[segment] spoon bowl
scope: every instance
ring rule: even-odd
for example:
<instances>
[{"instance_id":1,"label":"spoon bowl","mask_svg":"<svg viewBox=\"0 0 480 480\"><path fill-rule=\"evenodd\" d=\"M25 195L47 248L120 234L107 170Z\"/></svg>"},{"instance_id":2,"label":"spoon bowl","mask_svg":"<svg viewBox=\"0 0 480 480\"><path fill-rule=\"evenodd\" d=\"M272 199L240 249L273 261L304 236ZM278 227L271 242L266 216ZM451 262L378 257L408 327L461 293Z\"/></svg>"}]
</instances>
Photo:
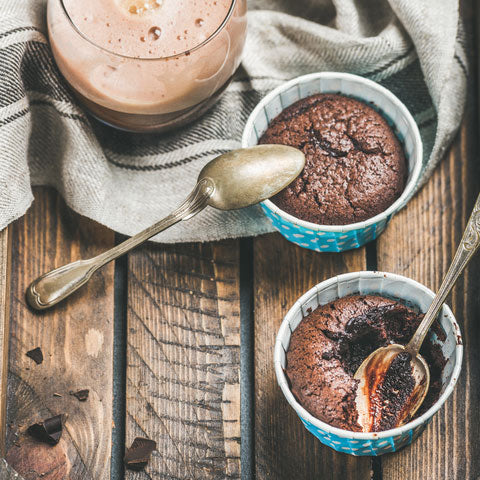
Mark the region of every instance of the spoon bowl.
<instances>
[{"instance_id":1,"label":"spoon bowl","mask_svg":"<svg viewBox=\"0 0 480 480\"><path fill-rule=\"evenodd\" d=\"M261 145L232 151L215 158L204 167L199 174L198 181L209 179L214 182L215 188L208 201L208 205L221 210L233 210L256 204L278 193L291 183L303 170L305 163L305 156L301 151L295 148L281 145Z\"/></svg>"},{"instance_id":2,"label":"spoon bowl","mask_svg":"<svg viewBox=\"0 0 480 480\"><path fill-rule=\"evenodd\" d=\"M364 432L372 432L384 430L387 422L394 422L394 426L400 426L408 422L417 411L425 399L430 383L430 373L428 365L424 358L419 354L413 358L407 351L405 346L397 344L391 344L374 351L364 360L353 377L359 381L357 388L356 405L358 416L358 423ZM395 375L390 368L401 353L408 355L405 365L409 370L413 382L409 382L408 390L398 388L396 379L391 377ZM385 414L384 403L388 395L399 397L400 401L397 405L390 403L388 415Z\"/></svg>"}]
</instances>

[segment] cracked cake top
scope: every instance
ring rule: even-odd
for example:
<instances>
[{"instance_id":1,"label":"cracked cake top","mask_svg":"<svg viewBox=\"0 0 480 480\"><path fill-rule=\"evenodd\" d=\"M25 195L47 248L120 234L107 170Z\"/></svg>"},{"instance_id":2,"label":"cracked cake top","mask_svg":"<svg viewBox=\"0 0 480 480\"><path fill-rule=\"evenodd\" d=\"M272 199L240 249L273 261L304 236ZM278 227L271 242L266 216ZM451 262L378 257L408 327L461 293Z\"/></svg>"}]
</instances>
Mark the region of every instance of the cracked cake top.
<instances>
[{"instance_id":1,"label":"cracked cake top","mask_svg":"<svg viewBox=\"0 0 480 480\"><path fill-rule=\"evenodd\" d=\"M298 218L321 225L343 225L364 221L386 210L401 194L405 186L407 169L404 154L399 141L385 119L373 108L355 99L335 94L318 94L298 101L286 109L272 121L258 143L265 144L284 144L302 149L306 156L306 165L301 175L289 186L271 199L279 208Z\"/></svg>"}]
</instances>

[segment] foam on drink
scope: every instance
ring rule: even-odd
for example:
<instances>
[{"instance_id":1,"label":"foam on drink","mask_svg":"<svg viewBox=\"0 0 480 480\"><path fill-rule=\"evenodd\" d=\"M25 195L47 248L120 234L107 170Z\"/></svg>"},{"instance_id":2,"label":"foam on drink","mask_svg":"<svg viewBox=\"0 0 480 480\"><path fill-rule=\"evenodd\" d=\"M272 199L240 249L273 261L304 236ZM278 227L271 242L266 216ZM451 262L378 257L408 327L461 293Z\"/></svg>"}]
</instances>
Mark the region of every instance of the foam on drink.
<instances>
[{"instance_id":1,"label":"foam on drink","mask_svg":"<svg viewBox=\"0 0 480 480\"><path fill-rule=\"evenodd\" d=\"M135 57L166 57L176 55L194 48L215 32L227 15L231 5L231 0L70 0L64 0L64 4L72 20L81 32L93 42L118 54ZM93 12L86 16L85 12Z\"/></svg>"}]
</instances>

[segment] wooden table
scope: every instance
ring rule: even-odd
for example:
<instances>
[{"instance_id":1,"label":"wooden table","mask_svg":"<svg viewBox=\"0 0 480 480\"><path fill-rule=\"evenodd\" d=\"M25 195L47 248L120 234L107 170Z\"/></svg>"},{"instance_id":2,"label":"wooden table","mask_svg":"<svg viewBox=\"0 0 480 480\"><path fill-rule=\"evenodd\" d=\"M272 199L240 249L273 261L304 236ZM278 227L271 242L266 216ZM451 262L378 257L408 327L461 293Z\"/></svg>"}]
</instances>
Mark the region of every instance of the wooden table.
<instances>
[{"instance_id":1,"label":"wooden table","mask_svg":"<svg viewBox=\"0 0 480 480\"><path fill-rule=\"evenodd\" d=\"M284 315L297 298L316 283L342 272L375 269L404 274L436 290L452 257L479 188L480 168L478 145L477 82L471 82L467 115L450 151L422 191L393 220L385 234L365 248L343 254L319 254L293 246L276 233L258 238L211 243L167 246L148 244L96 274L87 287L53 310L38 315L25 306L24 292L29 282L44 271L82 257L93 255L122 240L110 231L69 211L56 193L48 189L36 189L36 199L28 214L0 234L0 341L1 361L0 389L1 453L28 479L56 480L157 479L349 479L362 480L401 479L479 479L480 397L480 299L479 293L480 259L476 259L454 289L449 302L460 323L465 341L464 369L454 392L418 441L403 451L378 458L354 457L333 452L308 433L284 399L276 383L273 367L274 338ZM33 442L23 433L30 424L58 413L69 415L61 442L55 448ZM144 473L124 472L122 460L125 447L138 435L155 439L159 445ZM34 347L41 347L46 359L38 366L24 354ZM82 403L68 393L83 388L90 389L89 401ZM465 18L472 28L471 7Z\"/></svg>"}]
</instances>

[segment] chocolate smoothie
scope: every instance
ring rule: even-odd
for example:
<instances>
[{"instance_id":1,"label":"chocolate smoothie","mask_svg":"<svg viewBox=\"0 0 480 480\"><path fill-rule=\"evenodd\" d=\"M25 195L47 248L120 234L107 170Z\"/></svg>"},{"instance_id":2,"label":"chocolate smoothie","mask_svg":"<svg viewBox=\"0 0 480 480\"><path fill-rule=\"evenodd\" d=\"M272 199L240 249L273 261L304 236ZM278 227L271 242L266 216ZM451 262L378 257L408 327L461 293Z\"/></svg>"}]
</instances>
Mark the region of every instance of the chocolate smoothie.
<instances>
[{"instance_id":1,"label":"chocolate smoothie","mask_svg":"<svg viewBox=\"0 0 480 480\"><path fill-rule=\"evenodd\" d=\"M246 0L48 0L48 22L50 42L58 66L76 94L96 116L107 122L126 129L146 131L183 123L205 110L228 83L239 64L246 33Z\"/></svg>"}]
</instances>

